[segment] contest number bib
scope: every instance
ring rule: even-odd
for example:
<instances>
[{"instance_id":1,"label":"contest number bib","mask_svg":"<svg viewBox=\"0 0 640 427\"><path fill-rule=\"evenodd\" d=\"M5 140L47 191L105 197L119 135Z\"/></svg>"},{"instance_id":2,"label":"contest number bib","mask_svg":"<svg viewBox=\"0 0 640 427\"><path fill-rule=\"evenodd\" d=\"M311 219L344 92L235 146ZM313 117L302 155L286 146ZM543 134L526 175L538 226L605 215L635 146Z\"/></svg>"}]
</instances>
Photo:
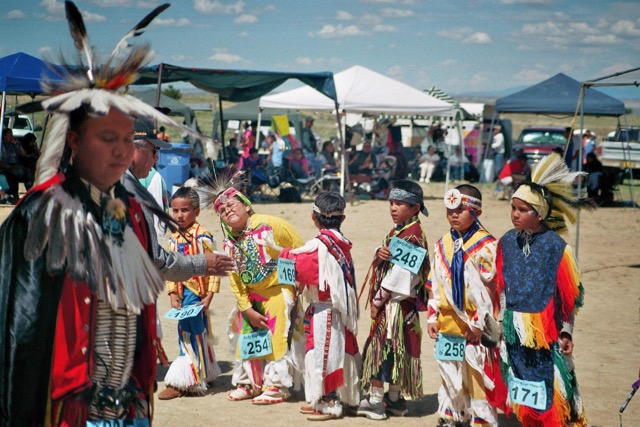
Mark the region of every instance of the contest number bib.
<instances>
[{"instance_id":1,"label":"contest number bib","mask_svg":"<svg viewBox=\"0 0 640 427\"><path fill-rule=\"evenodd\" d=\"M390 261L404 269L405 269L415 274L417 274L425 258L427 251L423 248L408 242L397 237L393 237L390 242L388 247L392 255Z\"/></svg>"},{"instance_id":2,"label":"contest number bib","mask_svg":"<svg viewBox=\"0 0 640 427\"><path fill-rule=\"evenodd\" d=\"M165 318L177 320L181 320L187 318L193 317L197 315L201 312L205 305L199 304L201 305L192 305L183 307L180 309L171 308L164 316Z\"/></svg>"},{"instance_id":3,"label":"contest number bib","mask_svg":"<svg viewBox=\"0 0 640 427\"><path fill-rule=\"evenodd\" d=\"M457 335L439 334L436 340L435 353L436 360L447 361L461 361L464 359L466 343L465 338Z\"/></svg>"},{"instance_id":4,"label":"contest number bib","mask_svg":"<svg viewBox=\"0 0 640 427\"><path fill-rule=\"evenodd\" d=\"M295 285L295 278L296 274L295 269L295 261L293 260L282 258L278 258L277 260L278 282L281 284Z\"/></svg>"},{"instance_id":5,"label":"contest number bib","mask_svg":"<svg viewBox=\"0 0 640 427\"><path fill-rule=\"evenodd\" d=\"M509 395L512 402L539 410L546 410L547 394L544 381L528 381L512 377L509 380Z\"/></svg>"},{"instance_id":6,"label":"contest number bib","mask_svg":"<svg viewBox=\"0 0 640 427\"><path fill-rule=\"evenodd\" d=\"M241 359L245 360L267 355L272 353L272 343L269 329L259 330L259 331L241 335L239 336L240 355Z\"/></svg>"}]
</instances>

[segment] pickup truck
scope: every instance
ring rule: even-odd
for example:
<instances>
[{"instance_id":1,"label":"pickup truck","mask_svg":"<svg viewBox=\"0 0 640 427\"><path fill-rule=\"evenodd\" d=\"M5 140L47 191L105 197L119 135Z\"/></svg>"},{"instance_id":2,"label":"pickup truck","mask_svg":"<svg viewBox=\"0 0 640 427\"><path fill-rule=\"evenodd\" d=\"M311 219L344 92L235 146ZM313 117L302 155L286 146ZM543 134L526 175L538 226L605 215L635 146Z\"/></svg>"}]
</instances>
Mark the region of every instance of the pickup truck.
<instances>
[{"instance_id":1,"label":"pickup truck","mask_svg":"<svg viewBox=\"0 0 640 427\"><path fill-rule=\"evenodd\" d=\"M634 126L626 127L622 126L617 129L613 135L602 141L596 149L596 153L605 168L622 169L640 169L640 129ZM634 175L637 175L640 171L634 171Z\"/></svg>"},{"instance_id":2,"label":"pickup truck","mask_svg":"<svg viewBox=\"0 0 640 427\"><path fill-rule=\"evenodd\" d=\"M36 127L33 126L31 119L28 115L19 115L12 114L4 116L4 120L3 129L7 128L11 128L13 131L13 137L20 139L28 133L33 133L43 129L40 126Z\"/></svg>"}]
</instances>

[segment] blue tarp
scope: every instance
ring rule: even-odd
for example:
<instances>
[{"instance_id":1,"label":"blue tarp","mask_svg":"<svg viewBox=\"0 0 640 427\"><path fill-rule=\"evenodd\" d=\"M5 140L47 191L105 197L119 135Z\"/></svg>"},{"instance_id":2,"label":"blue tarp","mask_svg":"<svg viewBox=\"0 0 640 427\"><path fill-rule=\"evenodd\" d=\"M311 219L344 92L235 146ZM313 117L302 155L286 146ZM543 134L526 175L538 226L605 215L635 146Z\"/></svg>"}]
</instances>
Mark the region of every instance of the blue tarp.
<instances>
[{"instance_id":1,"label":"blue tarp","mask_svg":"<svg viewBox=\"0 0 640 427\"><path fill-rule=\"evenodd\" d=\"M581 83L562 73L559 73L551 78L521 91L496 100L496 113L525 113L548 114L568 114L573 115L576 111L580 95ZM584 114L598 116L620 116L625 114L624 102L591 88L586 88L584 100Z\"/></svg>"},{"instance_id":2,"label":"blue tarp","mask_svg":"<svg viewBox=\"0 0 640 427\"><path fill-rule=\"evenodd\" d=\"M0 58L0 92L6 92L9 94L28 94L33 95L41 93L40 82L45 75L54 81L59 79L54 72L49 69L45 62L40 59L21 52Z\"/></svg>"}]
</instances>

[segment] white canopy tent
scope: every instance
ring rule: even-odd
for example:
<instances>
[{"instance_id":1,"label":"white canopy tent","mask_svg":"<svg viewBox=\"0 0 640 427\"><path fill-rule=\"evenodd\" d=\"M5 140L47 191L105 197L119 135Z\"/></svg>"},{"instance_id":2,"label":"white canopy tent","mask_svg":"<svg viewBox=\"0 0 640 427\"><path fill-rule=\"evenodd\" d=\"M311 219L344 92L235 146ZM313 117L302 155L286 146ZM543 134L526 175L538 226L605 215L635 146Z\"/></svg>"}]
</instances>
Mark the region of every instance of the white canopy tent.
<instances>
[{"instance_id":1,"label":"white canopy tent","mask_svg":"<svg viewBox=\"0 0 640 427\"><path fill-rule=\"evenodd\" d=\"M261 97L259 105L261 109L268 108L276 108L294 110L325 111L335 111L339 129L344 135L340 121L340 113L358 113L366 115L389 114L408 114L452 117L454 113L454 106L403 83L361 66L354 66L334 75L334 79L337 96L337 104L340 111L336 111L336 103L331 99L310 87L303 87L272 95L266 95ZM340 137L343 156L342 167L342 177L345 177L344 140ZM340 187L344 188L344 181Z\"/></svg>"},{"instance_id":2,"label":"white canopy tent","mask_svg":"<svg viewBox=\"0 0 640 427\"><path fill-rule=\"evenodd\" d=\"M354 66L334 75L334 80L340 110L348 113L377 114L413 114L447 116L454 116L453 106L410 86L361 66ZM310 87L302 87L273 95L265 95L260 100L260 108L269 108L295 109L317 111L334 111L335 103L331 99Z\"/></svg>"}]
</instances>

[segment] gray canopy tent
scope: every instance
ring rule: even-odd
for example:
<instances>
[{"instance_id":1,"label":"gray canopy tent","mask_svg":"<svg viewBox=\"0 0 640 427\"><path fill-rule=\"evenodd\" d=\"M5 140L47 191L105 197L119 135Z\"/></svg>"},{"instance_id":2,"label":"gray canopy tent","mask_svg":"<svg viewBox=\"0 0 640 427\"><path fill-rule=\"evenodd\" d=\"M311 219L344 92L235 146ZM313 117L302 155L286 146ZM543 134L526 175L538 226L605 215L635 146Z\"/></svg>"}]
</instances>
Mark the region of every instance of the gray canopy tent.
<instances>
[{"instance_id":1,"label":"gray canopy tent","mask_svg":"<svg viewBox=\"0 0 640 427\"><path fill-rule=\"evenodd\" d=\"M198 88L218 95L219 105L219 111L222 112L222 101L243 102L258 98L276 88L289 79L297 79L327 96L337 105L337 98L333 74L329 72L304 73L214 69L207 69L184 67L161 63L141 70L136 85L157 84L157 90L156 107L159 103L162 83L187 82ZM221 114L221 135L225 135L223 125L224 121L223 114ZM221 140L222 145L224 149L224 140Z\"/></svg>"}]
</instances>

